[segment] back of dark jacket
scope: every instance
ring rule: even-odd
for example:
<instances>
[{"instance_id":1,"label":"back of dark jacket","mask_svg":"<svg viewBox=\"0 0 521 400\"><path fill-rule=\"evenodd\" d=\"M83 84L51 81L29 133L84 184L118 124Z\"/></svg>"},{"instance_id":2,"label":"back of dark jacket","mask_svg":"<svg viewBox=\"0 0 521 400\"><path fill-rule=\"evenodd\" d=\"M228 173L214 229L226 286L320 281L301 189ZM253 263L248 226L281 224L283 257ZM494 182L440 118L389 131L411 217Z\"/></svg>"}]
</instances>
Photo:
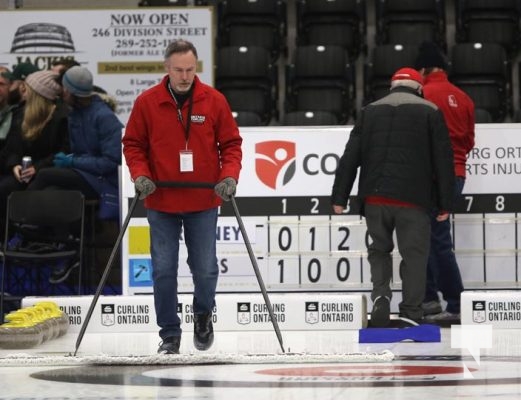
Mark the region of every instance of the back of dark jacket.
<instances>
[{"instance_id":1,"label":"back of dark jacket","mask_svg":"<svg viewBox=\"0 0 521 400\"><path fill-rule=\"evenodd\" d=\"M362 199L371 196L380 196L414 204L429 210L435 207L441 210L450 211L452 207L454 183L453 155L448 131L442 114L434 104L425 100L408 87L396 87L385 97L368 105L362 111L352 131L336 173L332 196L332 204L346 206L359 166L360 170L358 196Z\"/></svg>"}]
</instances>

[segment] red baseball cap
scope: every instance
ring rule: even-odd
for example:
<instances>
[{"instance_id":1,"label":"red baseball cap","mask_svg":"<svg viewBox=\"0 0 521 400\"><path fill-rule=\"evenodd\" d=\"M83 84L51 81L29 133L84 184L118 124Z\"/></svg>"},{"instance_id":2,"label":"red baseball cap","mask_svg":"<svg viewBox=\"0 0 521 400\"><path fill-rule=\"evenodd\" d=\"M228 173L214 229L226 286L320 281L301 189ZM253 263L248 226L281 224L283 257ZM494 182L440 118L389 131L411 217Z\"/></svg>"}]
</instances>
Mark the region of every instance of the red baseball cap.
<instances>
[{"instance_id":1,"label":"red baseball cap","mask_svg":"<svg viewBox=\"0 0 521 400\"><path fill-rule=\"evenodd\" d=\"M416 70L413 68L406 67L398 70L394 73L391 79L391 81L402 80L410 80L418 82L421 85L423 85L423 78L421 74Z\"/></svg>"}]
</instances>

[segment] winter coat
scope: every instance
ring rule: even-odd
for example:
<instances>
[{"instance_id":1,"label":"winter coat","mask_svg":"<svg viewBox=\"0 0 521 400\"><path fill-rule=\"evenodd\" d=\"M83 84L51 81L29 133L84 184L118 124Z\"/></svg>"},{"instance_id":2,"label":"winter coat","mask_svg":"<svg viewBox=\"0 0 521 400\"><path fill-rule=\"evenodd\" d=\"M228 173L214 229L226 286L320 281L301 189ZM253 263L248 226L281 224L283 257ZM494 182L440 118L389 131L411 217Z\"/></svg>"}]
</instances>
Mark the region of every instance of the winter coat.
<instances>
[{"instance_id":1,"label":"winter coat","mask_svg":"<svg viewBox=\"0 0 521 400\"><path fill-rule=\"evenodd\" d=\"M138 96L128 121L123 139L123 152L133 180L140 176L146 176L154 181L204 183L214 184L227 177L231 177L238 181L241 166L242 152L241 147L242 139L225 97L215 89L203 83L196 76L194 81L191 118L188 141L185 130L188 114L190 98L184 102L181 110L183 118L179 121L176 103L167 89L168 75L161 82ZM216 207L221 204L221 200L212 190L187 188L159 188L145 199L145 208L174 213L200 211ZM180 172L180 151L189 150L193 153L193 172Z\"/></svg>"},{"instance_id":2,"label":"winter coat","mask_svg":"<svg viewBox=\"0 0 521 400\"><path fill-rule=\"evenodd\" d=\"M430 211L435 206L441 210L451 211L454 186L454 174L452 150L446 125L442 114L434 104L423 99L411 88L399 86L393 89L390 94L364 108L356 122L337 168L332 194L332 204L346 206L359 166L360 170L358 195L362 200L369 196L380 196L416 205Z\"/></svg>"},{"instance_id":3,"label":"winter coat","mask_svg":"<svg viewBox=\"0 0 521 400\"><path fill-rule=\"evenodd\" d=\"M425 99L430 101L437 105L444 115L449 132L454 155L455 171L456 176L465 177L466 173L465 167L467 155L474 146L475 130L475 114L474 104L471 98L465 93L449 81L445 72L441 71L437 71L429 74L425 77L423 91Z\"/></svg>"},{"instance_id":4,"label":"winter coat","mask_svg":"<svg viewBox=\"0 0 521 400\"><path fill-rule=\"evenodd\" d=\"M89 106L82 108L74 107L70 113L68 122L70 141L70 151L74 155L72 167L83 176L99 195L109 190L108 185L116 192L118 188L118 167L121 163L121 141L123 125L108 104L97 95L93 95Z\"/></svg>"}]
</instances>

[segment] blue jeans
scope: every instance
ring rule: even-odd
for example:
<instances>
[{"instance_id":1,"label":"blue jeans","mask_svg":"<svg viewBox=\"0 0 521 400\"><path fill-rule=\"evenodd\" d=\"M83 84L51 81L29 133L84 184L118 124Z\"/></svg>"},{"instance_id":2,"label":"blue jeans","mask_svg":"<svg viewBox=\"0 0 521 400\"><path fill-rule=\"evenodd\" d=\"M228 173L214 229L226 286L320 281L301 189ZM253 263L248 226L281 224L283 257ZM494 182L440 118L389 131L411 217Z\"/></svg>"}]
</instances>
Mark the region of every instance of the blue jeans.
<instances>
[{"instance_id":1,"label":"blue jeans","mask_svg":"<svg viewBox=\"0 0 521 400\"><path fill-rule=\"evenodd\" d=\"M181 321L177 313L178 300L177 295L178 285L177 278L179 262L179 244L182 228L188 253L187 262L190 268L194 285L193 310L195 314L210 312L215 305L215 295L219 270L217 265L216 246L217 208L198 212L174 214L148 210L147 215L150 228L153 288L155 309L157 318L157 323L160 328L159 335L162 339L172 336L181 336Z\"/></svg>"},{"instance_id":2,"label":"blue jeans","mask_svg":"<svg viewBox=\"0 0 521 400\"><path fill-rule=\"evenodd\" d=\"M453 248L450 219L439 223L435 218L439 210L434 210L431 220L431 248L428 261L426 292L425 302L434 301L439 301L438 290L442 293L444 299L447 303L447 311L456 314L460 313L460 296L464 289L460 272ZM454 202L461 196L465 181L463 177L456 177L455 183Z\"/></svg>"}]
</instances>

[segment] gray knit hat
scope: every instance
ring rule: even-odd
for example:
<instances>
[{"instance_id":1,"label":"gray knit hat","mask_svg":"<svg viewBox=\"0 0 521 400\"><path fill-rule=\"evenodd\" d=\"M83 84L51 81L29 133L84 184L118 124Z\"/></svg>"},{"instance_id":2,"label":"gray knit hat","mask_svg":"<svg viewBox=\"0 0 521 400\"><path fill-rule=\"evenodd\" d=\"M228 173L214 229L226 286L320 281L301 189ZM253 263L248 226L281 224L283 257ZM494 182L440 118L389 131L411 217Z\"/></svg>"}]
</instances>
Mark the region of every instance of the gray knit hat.
<instances>
[{"instance_id":1,"label":"gray knit hat","mask_svg":"<svg viewBox=\"0 0 521 400\"><path fill-rule=\"evenodd\" d=\"M50 100L56 100L60 95L62 89L58 82L59 75L51 71L38 71L32 73L26 77L25 82L30 88L43 97Z\"/></svg>"},{"instance_id":2,"label":"gray knit hat","mask_svg":"<svg viewBox=\"0 0 521 400\"><path fill-rule=\"evenodd\" d=\"M63 86L73 95L79 97L90 97L93 93L93 77L91 73L87 68L79 66L74 66L67 70L63 77L62 82Z\"/></svg>"}]
</instances>

